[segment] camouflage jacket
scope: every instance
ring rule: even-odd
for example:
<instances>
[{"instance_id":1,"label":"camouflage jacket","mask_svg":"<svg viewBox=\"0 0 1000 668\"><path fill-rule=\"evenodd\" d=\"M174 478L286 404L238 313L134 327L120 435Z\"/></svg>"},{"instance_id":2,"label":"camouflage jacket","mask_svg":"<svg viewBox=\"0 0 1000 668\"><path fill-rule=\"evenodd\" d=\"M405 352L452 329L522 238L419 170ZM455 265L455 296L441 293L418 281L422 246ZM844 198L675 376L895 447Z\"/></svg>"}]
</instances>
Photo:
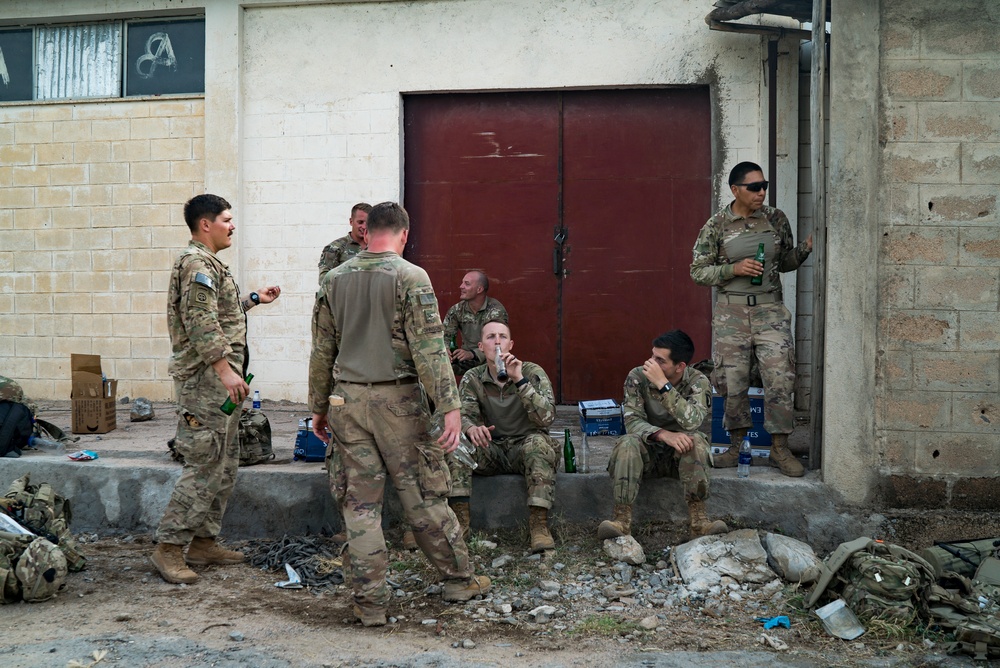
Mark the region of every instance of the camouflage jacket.
<instances>
[{"instance_id":1,"label":"camouflage jacket","mask_svg":"<svg viewBox=\"0 0 1000 668\"><path fill-rule=\"evenodd\" d=\"M173 265L168 292L167 318L173 353L168 370L175 380L182 381L194 375L201 367L209 365L225 357L237 373L242 373L246 350L246 318L239 295L239 289L228 267L202 243L192 240Z\"/></svg>"},{"instance_id":2,"label":"camouflage jacket","mask_svg":"<svg viewBox=\"0 0 1000 668\"><path fill-rule=\"evenodd\" d=\"M687 367L680 382L675 385L671 391L662 394L644 375L641 367L635 367L625 380L623 407L626 432L640 436L645 441L649 441L652 435L660 429L677 432L690 432L698 430L709 412L712 394L712 385L705 375L691 367Z\"/></svg>"},{"instance_id":3,"label":"camouflage jacket","mask_svg":"<svg viewBox=\"0 0 1000 668\"><path fill-rule=\"evenodd\" d=\"M325 414L329 407L328 398L336 380L371 383L418 377L439 411L446 412L460 408L457 388L444 342L438 304L429 278L424 270L392 252L361 251L353 261L341 265L326 275L317 294L312 319L312 348L309 367L309 405L312 412Z\"/></svg>"},{"instance_id":4,"label":"camouflage jacket","mask_svg":"<svg viewBox=\"0 0 1000 668\"><path fill-rule=\"evenodd\" d=\"M748 217L734 216L730 203L713 215L702 228L693 248L693 259L689 273L697 285L718 286L721 293L772 292L781 293L780 272L794 271L807 259L810 253L804 242L794 246L790 225L786 216L780 209L763 206ZM731 257L726 247L732 248L734 240L744 234L755 235L755 239L773 241L765 246L766 258L763 286L750 288L748 277L736 277L733 264L747 257L753 257L756 245L751 243L750 253L742 252L739 257Z\"/></svg>"},{"instance_id":5,"label":"camouflage jacket","mask_svg":"<svg viewBox=\"0 0 1000 668\"><path fill-rule=\"evenodd\" d=\"M542 368L536 364L524 361L522 370L523 376L529 382L518 389L511 380L501 386L490 374L488 364L479 365L465 373L459 386L463 433L473 426L496 426L492 438L522 437L536 430L547 434L547 429L555 419L555 406L553 390L550 381Z\"/></svg>"},{"instance_id":6,"label":"camouflage jacket","mask_svg":"<svg viewBox=\"0 0 1000 668\"><path fill-rule=\"evenodd\" d=\"M362 249L361 245L348 234L341 238L334 240L323 249L318 266L320 284L325 275L331 270L337 267L358 254Z\"/></svg>"},{"instance_id":7,"label":"camouflage jacket","mask_svg":"<svg viewBox=\"0 0 1000 668\"><path fill-rule=\"evenodd\" d=\"M461 348L473 352L478 363L486 362L484 354L478 349L477 345L480 341L482 328L487 322L498 321L508 324L508 314L503 305L497 300L487 296L482 308L475 312L471 311L466 301L461 301L450 308L444 317L444 341L449 342L461 330L462 343Z\"/></svg>"},{"instance_id":8,"label":"camouflage jacket","mask_svg":"<svg viewBox=\"0 0 1000 668\"><path fill-rule=\"evenodd\" d=\"M24 402L24 395L21 386L15 381L6 377L0 376L0 400L5 401L20 402Z\"/></svg>"}]
</instances>

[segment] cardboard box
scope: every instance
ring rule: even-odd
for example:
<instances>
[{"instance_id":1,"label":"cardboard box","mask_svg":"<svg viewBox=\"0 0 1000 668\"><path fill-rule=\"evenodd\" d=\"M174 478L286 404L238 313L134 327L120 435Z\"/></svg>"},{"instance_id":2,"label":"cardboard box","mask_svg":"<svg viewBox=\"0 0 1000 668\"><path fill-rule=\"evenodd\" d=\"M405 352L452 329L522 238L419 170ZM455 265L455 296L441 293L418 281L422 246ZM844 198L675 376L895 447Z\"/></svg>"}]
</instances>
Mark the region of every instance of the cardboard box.
<instances>
[{"instance_id":1,"label":"cardboard box","mask_svg":"<svg viewBox=\"0 0 1000 668\"><path fill-rule=\"evenodd\" d=\"M580 417L580 427L585 435L621 435L625 433L622 415L622 406L612 399L603 400L581 401L578 405Z\"/></svg>"},{"instance_id":2,"label":"cardboard box","mask_svg":"<svg viewBox=\"0 0 1000 668\"><path fill-rule=\"evenodd\" d=\"M762 388L749 388L748 393L749 397L752 426L748 433L752 446L760 446L769 448L771 444L771 435L763 427L764 418L763 409L764 396ZM730 436L724 425L725 398L716 394L713 389L712 410L712 443L721 443L726 445L730 444ZM763 456L767 457L768 451L764 451Z\"/></svg>"},{"instance_id":3,"label":"cardboard box","mask_svg":"<svg viewBox=\"0 0 1000 668\"><path fill-rule=\"evenodd\" d=\"M104 379L102 372L100 355L71 354L72 387L71 392L72 432L80 434L104 434L116 429L116 405L117 381Z\"/></svg>"}]
</instances>

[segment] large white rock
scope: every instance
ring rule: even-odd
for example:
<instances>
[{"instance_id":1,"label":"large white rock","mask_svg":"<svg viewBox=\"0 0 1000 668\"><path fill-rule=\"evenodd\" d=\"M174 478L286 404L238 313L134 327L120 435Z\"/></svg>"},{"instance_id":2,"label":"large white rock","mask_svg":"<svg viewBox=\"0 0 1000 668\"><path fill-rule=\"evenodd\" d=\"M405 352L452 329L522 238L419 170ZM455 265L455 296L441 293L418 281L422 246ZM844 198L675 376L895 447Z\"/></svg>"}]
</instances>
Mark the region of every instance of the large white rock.
<instances>
[{"instance_id":1,"label":"large white rock","mask_svg":"<svg viewBox=\"0 0 1000 668\"><path fill-rule=\"evenodd\" d=\"M774 574L767 564L767 555L755 529L744 529L720 535L704 536L674 548L674 557L679 573L690 591L707 592L711 587L720 585L723 577L729 577L741 583L766 583L774 579Z\"/></svg>"},{"instance_id":2,"label":"large white rock","mask_svg":"<svg viewBox=\"0 0 1000 668\"><path fill-rule=\"evenodd\" d=\"M767 533L764 542L768 555L768 563L774 571L788 582L805 584L809 584L817 580L821 571L821 562L814 552L811 546L799 540L778 534Z\"/></svg>"},{"instance_id":3,"label":"large white rock","mask_svg":"<svg viewBox=\"0 0 1000 668\"><path fill-rule=\"evenodd\" d=\"M603 547L604 551L609 557L615 561L621 561L633 565L639 565L645 563L645 556L642 546L630 535L625 535L614 538L610 538L603 541Z\"/></svg>"}]
</instances>

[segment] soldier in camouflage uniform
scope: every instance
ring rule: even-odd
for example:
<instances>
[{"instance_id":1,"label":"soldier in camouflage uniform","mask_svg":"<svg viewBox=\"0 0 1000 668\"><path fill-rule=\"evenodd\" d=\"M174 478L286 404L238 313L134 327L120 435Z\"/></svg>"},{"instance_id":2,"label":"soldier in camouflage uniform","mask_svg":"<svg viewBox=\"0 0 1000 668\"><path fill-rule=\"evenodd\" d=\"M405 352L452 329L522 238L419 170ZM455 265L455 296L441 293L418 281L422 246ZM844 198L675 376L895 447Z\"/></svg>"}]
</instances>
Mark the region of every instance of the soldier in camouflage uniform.
<instances>
[{"instance_id":1,"label":"soldier in camouflage uniform","mask_svg":"<svg viewBox=\"0 0 1000 668\"><path fill-rule=\"evenodd\" d=\"M235 483L239 457L238 431L239 407L228 417L220 409L227 396L240 405L250 389L244 380L247 365L246 312L258 304L277 300L281 289L274 285L241 299L234 277L216 254L231 245L235 226L228 201L205 193L186 202L183 215L192 235L190 243L173 265L168 294L168 326L173 352L168 369L175 382L179 419L174 448L183 456L183 468L156 533L158 545L151 558L164 580L174 583L194 583L198 576L186 565L229 564L242 562L242 553L223 549L216 541L227 502ZM186 556L181 550L190 543Z\"/></svg>"},{"instance_id":2,"label":"soldier in camouflage uniform","mask_svg":"<svg viewBox=\"0 0 1000 668\"><path fill-rule=\"evenodd\" d=\"M478 346L483 326L488 322L494 321L508 323L508 314L503 305L497 300L488 296L489 280L484 271L472 270L465 275L459 288L461 301L451 307L446 314L444 320L444 340L449 343L454 340L457 332L461 331L462 345L451 352L453 370L455 374L460 375L485 362L485 356Z\"/></svg>"},{"instance_id":3,"label":"soldier in camouflage uniform","mask_svg":"<svg viewBox=\"0 0 1000 668\"><path fill-rule=\"evenodd\" d=\"M607 467L612 479L614 502L614 519L602 522L597 531L601 540L630 534L633 504L643 477L674 477L680 479L688 509L692 537L729 532L723 521L709 521L703 504L709 496L709 447L707 439L698 429L708 414L712 392L711 382L702 373L689 366L695 348L689 336L680 330L672 330L653 340L652 357L631 371L625 381L623 406L626 434L617 440Z\"/></svg>"},{"instance_id":4,"label":"soldier in camouflage uniform","mask_svg":"<svg viewBox=\"0 0 1000 668\"><path fill-rule=\"evenodd\" d=\"M309 398L315 435L329 443L328 425L342 465L332 490L344 518L356 617L366 626L384 625L391 592L386 582L387 555L381 524L383 491L387 474L396 489L409 525L414 528L417 543L445 580L443 596L448 601L465 601L489 590L490 578L473 575L460 527L446 500L451 483L444 455L457 447L461 428L460 401L444 343L437 300L426 272L400 257L408 237L409 220L404 208L390 201L373 207L368 220L368 249L327 275L316 298L312 323L312 350L309 368ZM444 432L436 443L428 436L429 412L425 389L444 418Z\"/></svg>"},{"instance_id":5,"label":"soldier in camouflage uniform","mask_svg":"<svg viewBox=\"0 0 1000 668\"><path fill-rule=\"evenodd\" d=\"M333 241L324 248L318 265L319 271L319 281L322 285L323 277L330 271L355 256L364 248L367 218L372 206L363 202L352 206L351 215L349 221L351 229L347 235Z\"/></svg>"},{"instance_id":6,"label":"soldier in camouflage uniform","mask_svg":"<svg viewBox=\"0 0 1000 668\"><path fill-rule=\"evenodd\" d=\"M0 401L8 401L24 403L24 395L21 386L15 381L6 377L0 376Z\"/></svg>"},{"instance_id":7,"label":"soldier in camouflage uniform","mask_svg":"<svg viewBox=\"0 0 1000 668\"><path fill-rule=\"evenodd\" d=\"M789 476L803 476L804 469L787 448L788 436L794 428L793 400L795 354L789 312L783 303L780 273L796 270L808 257L812 249L812 237L795 246L787 217L782 211L763 204L768 184L760 167L754 163L741 162L730 172L729 181L734 200L711 217L702 229L694 245L690 273L696 284L718 287L713 322L715 361L715 382L720 393L726 397L724 424L730 433L731 446L726 454L714 457L714 467L737 466L737 450L752 423L748 395L752 358L756 357L764 389L765 415L764 428L773 436L768 462ZM765 261L763 265L754 259L760 243L764 245ZM762 276L761 285L753 285L752 278Z\"/></svg>"},{"instance_id":8,"label":"soldier in camouflage uniform","mask_svg":"<svg viewBox=\"0 0 1000 668\"><path fill-rule=\"evenodd\" d=\"M555 419L555 402L551 384L543 369L536 364L518 359L510 352L513 344L508 326L502 322L488 322L482 330L479 348L488 362L472 369L463 376L459 389L462 406L462 428L475 447L476 475L489 475L517 473L524 475L528 490L529 522L532 552L554 549L554 542L548 527L548 512L555 498L555 483L559 457L558 445L548 436L548 428ZM453 481L450 502L467 536L470 522L469 498L472 490L471 470L453 457L448 458ZM497 379L496 349L499 344L508 377L504 382Z\"/></svg>"}]
</instances>

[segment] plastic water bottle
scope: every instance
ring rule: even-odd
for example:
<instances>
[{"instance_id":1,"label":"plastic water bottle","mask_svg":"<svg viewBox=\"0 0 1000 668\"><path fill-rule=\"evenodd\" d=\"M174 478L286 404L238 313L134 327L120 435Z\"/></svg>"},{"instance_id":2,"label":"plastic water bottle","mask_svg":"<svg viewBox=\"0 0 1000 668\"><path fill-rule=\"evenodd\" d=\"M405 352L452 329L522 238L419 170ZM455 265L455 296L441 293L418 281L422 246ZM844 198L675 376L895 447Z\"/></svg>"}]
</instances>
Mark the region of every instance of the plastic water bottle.
<instances>
[{"instance_id":1,"label":"plastic water bottle","mask_svg":"<svg viewBox=\"0 0 1000 668\"><path fill-rule=\"evenodd\" d=\"M464 433L460 431L458 447L452 453L457 460L474 471L479 466L475 459L475 447ZM437 441L444 432L443 425L443 417L436 412L432 418L430 427L428 431L429 438L433 441Z\"/></svg>"},{"instance_id":2,"label":"plastic water bottle","mask_svg":"<svg viewBox=\"0 0 1000 668\"><path fill-rule=\"evenodd\" d=\"M51 452L60 452L64 450L64 446L61 442L38 436L30 436L28 444L32 447Z\"/></svg>"},{"instance_id":3,"label":"plastic water bottle","mask_svg":"<svg viewBox=\"0 0 1000 668\"><path fill-rule=\"evenodd\" d=\"M737 478L749 478L752 459L751 447L749 437L745 436L741 444L738 455Z\"/></svg>"},{"instance_id":4,"label":"plastic water bottle","mask_svg":"<svg viewBox=\"0 0 1000 668\"><path fill-rule=\"evenodd\" d=\"M255 390L253 395L252 408L259 410L261 407L261 399L259 390Z\"/></svg>"}]
</instances>

